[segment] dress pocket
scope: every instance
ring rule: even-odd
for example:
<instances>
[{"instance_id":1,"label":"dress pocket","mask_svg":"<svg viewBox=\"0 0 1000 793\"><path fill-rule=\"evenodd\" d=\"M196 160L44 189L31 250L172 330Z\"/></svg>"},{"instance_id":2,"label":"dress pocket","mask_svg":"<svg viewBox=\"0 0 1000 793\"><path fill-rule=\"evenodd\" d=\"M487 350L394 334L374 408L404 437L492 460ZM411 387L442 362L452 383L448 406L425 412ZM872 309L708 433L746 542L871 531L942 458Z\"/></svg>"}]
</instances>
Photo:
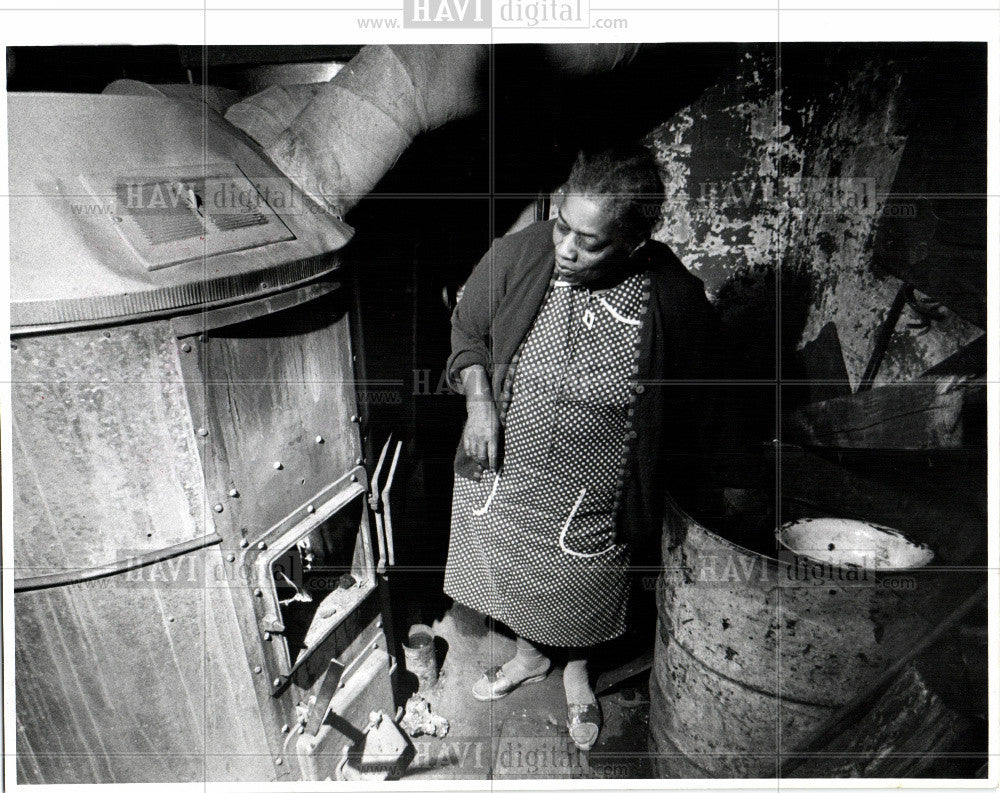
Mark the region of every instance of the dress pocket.
<instances>
[{"instance_id":1,"label":"dress pocket","mask_svg":"<svg viewBox=\"0 0 1000 793\"><path fill-rule=\"evenodd\" d=\"M473 521L480 525L484 517L488 516L493 508L498 486L498 477L494 472L486 471L477 479L466 478L457 474L454 478L454 483L452 509L453 522L459 518L463 521Z\"/></svg>"},{"instance_id":2,"label":"dress pocket","mask_svg":"<svg viewBox=\"0 0 1000 793\"><path fill-rule=\"evenodd\" d=\"M580 558L591 558L604 555L615 549L615 530L613 517L613 501L604 495L590 490L584 485L580 485L575 499L560 529L558 540L560 550L568 556Z\"/></svg>"},{"instance_id":3,"label":"dress pocket","mask_svg":"<svg viewBox=\"0 0 1000 793\"><path fill-rule=\"evenodd\" d=\"M516 472L506 469L499 487L499 495L505 503L518 506L529 514L537 515L548 528L549 535L562 553L568 556L585 558L603 555L615 548L614 497L608 488L597 488L589 486L578 477L572 478L523 469Z\"/></svg>"},{"instance_id":4,"label":"dress pocket","mask_svg":"<svg viewBox=\"0 0 1000 793\"><path fill-rule=\"evenodd\" d=\"M498 491L501 479L501 473L486 472L483 478L487 483L492 478L492 482L489 487L488 494L481 506L472 509L472 514L477 517L484 517L488 514L496 496Z\"/></svg>"}]
</instances>

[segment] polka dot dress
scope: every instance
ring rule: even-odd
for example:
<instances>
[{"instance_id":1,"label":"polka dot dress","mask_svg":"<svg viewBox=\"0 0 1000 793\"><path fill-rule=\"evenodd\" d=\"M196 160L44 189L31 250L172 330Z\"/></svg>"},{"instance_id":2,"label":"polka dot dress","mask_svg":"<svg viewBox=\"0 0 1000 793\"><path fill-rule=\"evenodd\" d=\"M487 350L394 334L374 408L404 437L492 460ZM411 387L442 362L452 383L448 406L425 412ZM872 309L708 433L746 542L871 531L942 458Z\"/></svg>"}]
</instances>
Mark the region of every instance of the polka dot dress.
<instances>
[{"instance_id":1,"label":"polka dot dress","mask_svg":"<svg viewBox=\"0 0 1000 793\"><path fill-rule=\"evenodd\" d=\"M633 275L602 293L555 280L519 354L510 387L510 403L504 420L504 463L498 475L488 472L477 482L455 476L451 534L444 589L456 600L496 618L529 640L556 646L585 648L623 634L627 609L629 548L614 542L624 467L633 437L631 406L641 325L649 288L641 275Z\"/></svg>"}]
</instances>

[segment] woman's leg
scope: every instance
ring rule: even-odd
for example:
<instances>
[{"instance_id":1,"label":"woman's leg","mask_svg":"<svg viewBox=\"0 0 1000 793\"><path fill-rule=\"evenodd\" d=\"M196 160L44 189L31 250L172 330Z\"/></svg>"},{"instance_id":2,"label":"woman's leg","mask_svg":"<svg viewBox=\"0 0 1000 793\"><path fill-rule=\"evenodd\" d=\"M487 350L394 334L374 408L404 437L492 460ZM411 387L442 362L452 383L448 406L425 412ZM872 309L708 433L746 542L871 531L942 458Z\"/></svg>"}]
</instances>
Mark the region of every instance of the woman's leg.
<instances>
[{"instance_id":1,"label":"woman's leg","mask_svg":"<svg viewBox=\"0 0 1000 793\"><path fill-rule=\"evenodd\" d=\"M502 666L503 673L511 682L518 683L530 677L534 677L547 672L550 666L550 661L535 645L522 637L516 636L516 654Z\"/></svg>"},{"instance_id":2,"label":"woman's leg","mask_svg":"<svg viewBox=\"0 0 1000 793\"><path fill-rule=\"evenodd\" d=\"M576 746L583 751L589 751L595 744L599 735L602 720L596 697L590 685L587 666L587 650L569 649L568 659L564 672L564 683L567 705L567 724L570 736Z\"/></svg>"},{"instance_id":3,"label":"woman's leg","mask_svg":"<svg viewBox=\"0 0 1000 793\"><path fill-rule=\"evenodd\" d=\"M563 677L567 703L584 705L595 703L596 698L590 685L587 664L587 650L573 648L568 651L568 658L565 668Z\"/></svg>"},{"instance_id":4,"label":"woman's leg","mask_svg":"<svg viewBox=\"0 0 1000 793\"><path fill-rule=\"evenodd\" d=\"M523 682L540 682L548 672L551 662L537 647L519 635L516 640L516 654L498 669L494 668L483 675L474 685L472 691L475 698L481 701L489 701L505 696Z\"/></svg>"}]
</instances>

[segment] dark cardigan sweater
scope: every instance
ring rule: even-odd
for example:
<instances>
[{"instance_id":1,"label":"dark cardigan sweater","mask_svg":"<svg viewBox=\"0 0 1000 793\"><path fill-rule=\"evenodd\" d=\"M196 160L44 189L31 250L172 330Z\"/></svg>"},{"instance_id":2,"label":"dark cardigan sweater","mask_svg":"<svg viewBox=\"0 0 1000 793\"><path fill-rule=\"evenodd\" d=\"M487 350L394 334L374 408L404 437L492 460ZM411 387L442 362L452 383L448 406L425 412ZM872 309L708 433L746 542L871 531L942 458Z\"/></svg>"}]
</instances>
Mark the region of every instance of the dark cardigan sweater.
<instances>
[{"instance_id":1,"label":"dark cardigan sweater","mask_svg":"<svg viewBox=\"0 0 1000 793\"><path fill-rule=\"evenodd\" d=\"M709 435L711 388L705 380L719 380L722 355L717 319L698 278L690 274L667 246L650 240L630 262L651 279L648 309L641 331L633 419L636 435L626 464L617 539L633 546L633 564L658 565L662 515L667 492L681 478L689 479L698 468L701 448ZM535 223L521 231L496 240L469 277L461 299L452 316L451 355L446 366L452 387L461 391L460 370L479 363L488 371L500 416L507 410L499 400L511 361L532 326L546 294L554 266L553 221ZM468 478L476 468L459 443L455 471Z\"/></svg>"}]
</instances>

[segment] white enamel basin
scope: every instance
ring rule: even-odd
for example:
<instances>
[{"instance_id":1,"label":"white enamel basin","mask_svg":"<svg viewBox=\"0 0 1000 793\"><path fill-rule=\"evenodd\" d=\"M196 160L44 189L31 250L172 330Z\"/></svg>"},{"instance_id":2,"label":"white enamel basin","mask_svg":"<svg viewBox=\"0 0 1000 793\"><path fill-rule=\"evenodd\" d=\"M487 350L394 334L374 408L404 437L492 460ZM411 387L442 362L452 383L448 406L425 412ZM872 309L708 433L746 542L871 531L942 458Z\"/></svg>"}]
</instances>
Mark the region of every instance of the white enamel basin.
<instances>
[{"instance_id":1,"label":"white enamel basin","mask_svg":"<svg viewBox=\"0 0 1000 793\"><path fill-rule=\"evenodd\" d=\"M856 566L868 569L899 570L917 568L927 565L933 557L933 551L925 545L913 543L898 531L888 527L868 522L837 518L807 518L784 524L776 533L780 544L794 553L816 562L838 566Z\"/></svg>"}]
</instances>

